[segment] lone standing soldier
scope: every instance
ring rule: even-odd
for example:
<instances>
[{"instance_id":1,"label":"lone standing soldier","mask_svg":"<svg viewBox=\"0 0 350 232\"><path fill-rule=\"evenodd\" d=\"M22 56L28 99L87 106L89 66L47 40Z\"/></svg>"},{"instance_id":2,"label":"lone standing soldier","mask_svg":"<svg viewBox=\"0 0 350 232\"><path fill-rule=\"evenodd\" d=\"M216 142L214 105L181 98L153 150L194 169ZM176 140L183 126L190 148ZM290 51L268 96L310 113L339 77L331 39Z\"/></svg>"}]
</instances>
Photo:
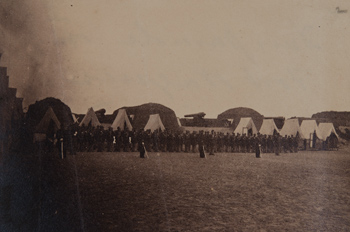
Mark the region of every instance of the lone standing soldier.
<instances>
[{"instance_id":1,"label":"lone standing soldier","mask_svg":"<svg viewBox=\"0 0 350 232\"><path fill-rule=\"evenodd\" d=\"M140 153L140 158L145 158L145 150L144 143L143 134L141 130L138 134L138 149Z\"/></svg>"},{"instance_id":2,"label":"lone standing soldier","mask_svg":"<svg viewBox=\"0 0 350 232\"><path fill-rule=\"evenodd\" d=\"M143 141L139 147L140 154L140 158L145 158L145 154L146 150L145 152L144 142Z\"/></svg>"},{"instance_id":3,"label":"lone standing soldier","mask_svg":"<svg viewBox=\"0 0 350 232\"><path fill-rule=\"evenodd\" d=\"M199 148L200 158L206 158L206 156L204 150L204 137L202 132L200 132L200 134L198 136L198 142Z\"/></svg>"},{"instance_id":4,"label":"lone standing soldier","mask_svg":"<svg viewBox=\"0 0 350 232\"><path fill-rule=\"evenodd\" d=\"M280 155L280 147L281 139L279 134L276 134L275 137L274 143L275 155L278 156Z\"/></svg>"},{"instance_id":5,"label":"lone standing soldier","mask_svg":"<svg viewBox=\"0 0 350 232\"><path fill-rule=\"evenodd\" d=\"M59 152L61 159L62 159L66 158L66 141L64 141L64 130L62 128L63 126L57 131L56 135L57 139L57 144Z\"/></svg>"},{"instance_id":6,"label":"lone standing soldier","mask_svg":"<svg viewBox=\"0 0 350 232\"><path fill-rule=\"evenodd\" d=\"M298 152L298 138L296 135L293 139L293 145L295 154L296 153Z\"/></svg>"},{"instance_id":7,"label":"lone standing soldier","mask_svg":"<svg viewBox=\"0 0 350 232\"><path fill-rule=\"evenodd\" d=\"M260 136L259 134L256 138L254 134L255 149L256 157L257 158L261 158L260 153L261 155L261 147Z\"/></svg>"}]
</instances>

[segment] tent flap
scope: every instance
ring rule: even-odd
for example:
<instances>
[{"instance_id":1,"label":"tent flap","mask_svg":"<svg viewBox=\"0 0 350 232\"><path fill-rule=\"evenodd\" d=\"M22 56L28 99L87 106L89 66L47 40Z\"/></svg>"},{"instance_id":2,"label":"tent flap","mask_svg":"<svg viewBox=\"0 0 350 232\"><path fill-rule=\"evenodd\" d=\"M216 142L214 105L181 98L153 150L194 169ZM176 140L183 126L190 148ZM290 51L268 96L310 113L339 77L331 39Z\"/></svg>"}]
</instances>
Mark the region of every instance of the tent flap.
<instances>
[{"instance_id":1,"label":"tent flap","mask_svg":"<svg viewBox=\"0 0 350 232\"><path fill-rule=\"evenodd\" d=\"M94 127L101 126L101 125L92 107L90 108L89 108L87 113L84 117L80 124L78 125L81 126L88 126L90 124Z\"/></svg>"},{"instance_id":2,"label":"tent flap","mask_svg":"<svg viewBox=\"0 0 350 232\"><path fill-rule=\"evenodd\" d=\"M253 135L254 134L257 134L258 132L256 127L252 119L253 118L248 117L246 118L241 118L239 123L236 128L234 132L236 134L241 134L246 133L245 130L252 130Z\"/></svg>"},{"instance_id":3,"label":"tent flap","mask_svg":"<svg viewBox=\"0 0 350 232\"><path fill-rule=\"evenodd\" d=\"M318 127L317 135L321 140L326 141L329 136L333 133L335 134L337 138L339 138L338 134L337 134L335 129L333 123L320 123Z\"/></svg>"},{"instance_id":4,"label":"tent flap","mask_svg":"<svg viewBox=\"0 0 350 232\"><path fill-rule=\"evenodd\" d=\"M114 121L111 126L114 129L112 130L117 130L118 128L118 127L122 130L124 130L125 125L127 127L130 132L133 128L128 117L125 109L120 109L119 108L118 113Z\"/></svg>"},{"instance_id":5,"label":"tent flap","mask_svg":"<svg viewBox=\"0 0 350 232\"><path fill-rule=\"evenodd\" d=\"M280 135L284 137L285 136L292 136L290 135L296 136L299 132L299 136L301 133L298 119L294 119L296 118L292 119L287 119L284 124L283 127L280 132Z\"/></svg>"},{"instance_id":6,"label":"tent flap","mask_svg":"<svg viewBox=\"0 0 350 232\"><path fill-rule=\"evenodd\" d=\"M303 139L310 139L313 134L316 133L317 137L320 138L318 135L319 135L318 128L317 124L315 120L303 120L301 125L300 128L301 134L300 132L300 137Z\"/></svg>"},{"instance_id":7,"label":"tent flap","mask_svg":"<svg viewBox=\"0 0 350 232\"><path fill-rule=\"evenodd\" d=\"M158 129L162 130L163 132L165 129L165 128L163 124L159 115L160 114L153 114L149 116L149 119L145 127L144 128L145 131L150 130L153 132L154 131Z\"/></svg>"},{"instance_id":8,"label":"tent flap","mask_svg":"<svg viewBox=\"0 0 350 232\"><path fill-rule=\"evenodd\" d=\"M259 133L263 135L273 135L274 133L274 131L279 132L279 131L273 119L264 119L261 127Z\"/></svg>"},{"instance_id":9,"label":"tent flap","mask_svg":"<svg viewBox=\"0 0 350 232\"><path fill-rule=\"evenodd\" d=\"M58 119L56 115L51 107L49 107L44 116L37 126L35 131L37 132L35 133L44 133L44 134L48 132L50 126L53 126L52 130L56 131L61 128L61 124Z\"/></svg>"}]
</instances>

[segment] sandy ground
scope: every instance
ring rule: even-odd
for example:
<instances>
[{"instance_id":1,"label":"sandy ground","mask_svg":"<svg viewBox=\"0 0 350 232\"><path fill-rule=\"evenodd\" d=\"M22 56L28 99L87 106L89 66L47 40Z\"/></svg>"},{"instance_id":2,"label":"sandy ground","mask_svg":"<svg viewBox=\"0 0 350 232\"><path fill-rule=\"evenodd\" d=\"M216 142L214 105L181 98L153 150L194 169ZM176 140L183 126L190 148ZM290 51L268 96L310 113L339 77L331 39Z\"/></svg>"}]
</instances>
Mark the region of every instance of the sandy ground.
<instances>
[{"instance_id":1,"label":"sandy ground","mask_svg":"<svg viewBox=\"0 0 350 232\"><path fill-rule=\"evenodd\" d=\"M21 221L21 227L1 227L19 229L7 231L22 231L23 227L29 229L24 231L350 231L350 153L346 151L319 152L300 152L296 154L282 154L278 156L271 154L263 154L261 159L255 158L254 154L241 154L221 153L200 160L199 154L171 153L149 153L150 159L140 159L137 153L79 153L75 157L71 156L64 160L60 160L49 154L43 156L35 172L40 178L30 178L35 185L33 192L37 195L35 207L23 213L26 219ZM15 220L16 212L12 203L11 213L5 214L8 225ZM17 198L12 197L11 202L17 202ZM21 181L29 186L30 182ZM23 198L29 198L30 194ZM29 220L32 225L28 226Z\"/></svg>"},{"instance_id":2,"label":"sandy ground","mask_svg":"<svg viewBox=\"0 0 350 232\"><path fill-rule=\"evenodd\" d=\"M297 154L283 154L278 157L272 154L264 154L262 159L256 159L253 154L218 154L201 160L197 154L160 153L151 153L149 159L139 159L137 153L100 153L87 153L77 155L77 163L81 200L86 231L283 231L350 231L350 155L345 152L301 152Z\"/></svg>"}]
</instances>

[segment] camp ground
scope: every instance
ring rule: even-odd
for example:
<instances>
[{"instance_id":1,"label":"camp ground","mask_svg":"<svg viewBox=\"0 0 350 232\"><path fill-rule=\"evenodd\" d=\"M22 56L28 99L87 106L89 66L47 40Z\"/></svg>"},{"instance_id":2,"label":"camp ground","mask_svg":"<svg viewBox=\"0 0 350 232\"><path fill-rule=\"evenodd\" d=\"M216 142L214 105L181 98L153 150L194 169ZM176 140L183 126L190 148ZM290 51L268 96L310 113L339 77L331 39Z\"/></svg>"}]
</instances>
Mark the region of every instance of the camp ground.
<instances>
[{"instance_id":1,"label":"camp ground","mask_svg":"<svg viewBox=\"0 0 350 232\"><path fill-rule=\"evenodd\" d=\"M277 133L279 133L279 131L273 119L263 119L263 122L261 127L259 133L263 135L273 135Z\"/></svg>"},{"instance_id":2,"label":"camp ground","mask_svg":"<svg viewBox=\"0 0 350 232\"><path fill-rule=\"evenodd\" d=\"M350 0L289 1L273 0L113 0L0 0L0 232L62 232L232 232L316 231L335 232L350 231Z\"/></svg>"},{"instance_id":3,"label":"camp ground","mask_svg":"<svg viewBox=\"0 0 350 232\"><path fill-rule=\"evenodd\" d=\"M148 121L144 128L145 131L150 130L152 131L150 132L155 132L153 131L158 130L164 131L165 129L165 128L159 115L160 114L153 114L149 116L149 120Z\"/></svg>"},{"instance_id":4,"label":"camp ground","mask_svg":"<svg viewBox=\"0 0 350 232\"><path fill-rule=\"evenodd\" d=\"M124 130L126 127L130 132L133 128L131 124L125 109L119 109L118 113L114 121L111 126L113 130L118 130L116 129L120 128L120 130Z\"/></svg>"},{"instance_id":5,"label":"camp ground","mask_svg":"<svg viewBox=\"0 0 350 232\"><path fill-rule=\"evenodd\" d=\"M101 124L98 119L92 107L90 108L89 108L86 114L80 123L79 126L90 126L94 127L101 126Z\"/></svg>"},{"instance_id":6,"label":"camp ground","mask_svg":"<svg viewBox=\"0 0 350 232\"><path fill-rule=\"evenodd\" d=\"M234 131L235 134L239 134L244 135L242 134L250 135L257 134L258 132L258 131L252 119L253 118L247 117L243 118L241 118L239 123Z\"/></svg>"},{"instance_id":7,"label":"camp ground","mask_svg":"<svg viewBox=\"0 0 350 232\"><path fill-rule=\"evenodd\" d=\"M35 130L34 137L34 142L40 142L45 140L47 136L47 134L53 134L57 132L61 127L61 123L59 121L52 108L50 106L38 125L37 126Z\"/></svg>"},{"instance_id":8,"label":"camp ground","mask_svg":"<svg viewBox=\"0 0 350 232\"><path fill-rule=\"evenodd\" d=\"M36 188L33 205L41 204L34 214L30 207L31 222L40 217L40 231L55 231L58 224L63 231L251 231L283 231L287 229L293 231L343 231L349 223L348 207L344 202L350 201L350 195L344 185L349 179L347 172L350 162L349 152L337 147L338 134L331 122L317 125L316 120L303 120L300 127L297 119L287 119L281 133L288 136L281 139L274 119L263 120L259 135L253 117L241 117L236 128L232 125L223 127L221 123L215 126L180 126L176 117L165 117L160 113L154 115L154 109L142 114L134 109L120 109L108 117L90 108L85 116L79 115L83 119L81 124L95 126L95 128L79 127L72 120L71 124L60 123L60 115L56 114L55 108L48 108L36 125L36 137L40 141L53 134L64 124L73 126L64 131L59 150L48 143L34 143L35 149L30 159L36 162L31 169L37 177L30 189ZM202 142L206 158L201 160L197 149ZM99 123L125 130L121 132L100 127ZM147 150L149 159L140 159L142 147ZM256 148L261 148L261 159L256 159ZM306 142L307 150L300 149L300 141ZM168 121L173 120L176 130L170 129ZM75 146L76 155L69 151L69 145ZM329 217L329 212L338 212L339 217ZM139 126L135 123L142 115L143 119ZM135 115L134 122L130 120L128 113ZM23 182L14 189L22 190ZM68 156L62 156L65 148ZM17 179L7 183L18 183ZM11 198L7 196L6 201L11 202ZM18 162L23 166L28 162ZM59 153L63 158L58 160ZM23 212L16 208L15 212ZM71 115L69 111L64 115Z\"/></svg>"},{"instance_id":9,"label":"camp ground","mask_svg":"<svg viewBox=\"0 0 350 232\"><path fill-rule=\"evenodd\" d=\"M298 119L287 119L284 124L281 130L280 129L280 134L282 137L287 136L294 136L294 137L298 135L300 136L300 132L301 133Z\"/></svg>"}]
</instances>

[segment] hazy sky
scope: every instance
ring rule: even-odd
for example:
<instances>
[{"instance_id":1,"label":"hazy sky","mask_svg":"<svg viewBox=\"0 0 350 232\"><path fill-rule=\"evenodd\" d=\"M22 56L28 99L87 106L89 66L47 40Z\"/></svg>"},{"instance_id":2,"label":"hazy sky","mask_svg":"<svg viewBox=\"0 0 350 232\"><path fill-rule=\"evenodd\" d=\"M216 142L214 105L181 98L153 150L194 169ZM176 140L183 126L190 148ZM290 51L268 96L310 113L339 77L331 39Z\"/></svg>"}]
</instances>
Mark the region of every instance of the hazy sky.
<instances>
[{"instance_id":1,"label":"hazy sky","mask_svg":"<svg viewBox=\"0 0 350 232\"><path fill-rule=\"evenodd\" d=\"M0 3L1 50L3 54L1 65L8 67L11 86L18 88L18 96L24 96L26 105L49 96L58 97L72 108L72 112L85 113L91 105L96 110L104 107L109 114L121 106L132 106L150 102L159 103L172 108L180 118L185 114L203 111L211 118L228 109L241 106L253 108L265 116L310 116L314 113L327 110L350 111L350 1L337 1L229 0L146 0L132 1L122 0L26 0L10 0L6 3ZM349 12L337 14L336 7Z\"/></svg>"}]
</instances>

